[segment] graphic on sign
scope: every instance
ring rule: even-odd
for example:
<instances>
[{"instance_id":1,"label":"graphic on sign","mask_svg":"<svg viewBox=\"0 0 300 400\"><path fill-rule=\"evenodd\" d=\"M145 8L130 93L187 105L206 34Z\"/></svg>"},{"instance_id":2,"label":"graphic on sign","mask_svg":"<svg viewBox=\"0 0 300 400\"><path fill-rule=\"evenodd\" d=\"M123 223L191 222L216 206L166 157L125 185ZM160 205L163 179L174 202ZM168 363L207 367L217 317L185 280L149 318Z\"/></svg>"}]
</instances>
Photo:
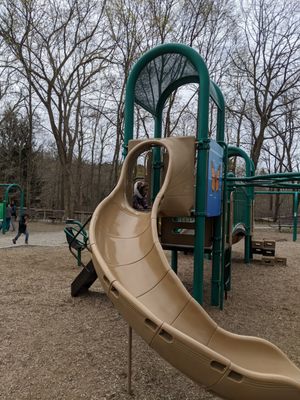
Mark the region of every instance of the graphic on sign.
<instances>
[{"instance_id":1,"label":"graphic on sign","mask_svg":"<svg viewBox=\"0 0 300 400\"><path fill-rule=\"evenodd\" d=\"M210 141L210 147L208 161L208 168L207 191L207 195L206 216L210 217L217 216L221 215L222 193L222 180L223 158L223 148L219 144L214 141Z\"/></svg>"},{"instance_id":2,"label":"graphic on sign","mask_svg":"<svg viewBox=\"0 0 300 400\"><path fill-rule=\"evenodd\" d=\"M211 184L212 192L218 191L219 189L219 179L220 177L221 165L219 165L217 172L214 167L214 163L215 162L211 161L211 173L212 179Z\"/></svg>"}]
</instances>

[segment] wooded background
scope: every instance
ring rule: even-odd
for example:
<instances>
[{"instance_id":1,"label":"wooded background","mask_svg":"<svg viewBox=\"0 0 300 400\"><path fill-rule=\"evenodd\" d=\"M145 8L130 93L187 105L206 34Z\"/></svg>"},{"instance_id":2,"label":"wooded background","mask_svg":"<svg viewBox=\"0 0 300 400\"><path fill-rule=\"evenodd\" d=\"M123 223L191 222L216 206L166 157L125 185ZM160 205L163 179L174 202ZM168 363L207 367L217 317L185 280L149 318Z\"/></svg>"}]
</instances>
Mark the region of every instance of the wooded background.
<instances>
[{"instance_id":1,"label":"wooded background","mask_svg":"<svg viewBox=\"0 0 300 400\"><path fill-rule=\"evenodd\" d=\"M0 5L0 183L18 183L25 189L26 205L66 210L67 216L72 216L74 210L92 211L99 202L115 185L121 161L121 149L123 141L125 85L131 67L144 52L160 43L175 42L187 44L199 52L206 62L212 79L219 85L224 94L227 105L226 124L226 135L229 144L243 147L251 156L259 172L275 172L298 171L300 159L299 138L300 39L299 0L249 0L245 1L225 0L53 0L1 0ZM164 115L164 135L195 135L197 101L195 85L189 85L187 89L179 89L169 98ZM135 137L153 137L151 118L145 111L137 108ZM213 135L214 121L212 117L210 127Z\"/></svg>"}]
</instances>

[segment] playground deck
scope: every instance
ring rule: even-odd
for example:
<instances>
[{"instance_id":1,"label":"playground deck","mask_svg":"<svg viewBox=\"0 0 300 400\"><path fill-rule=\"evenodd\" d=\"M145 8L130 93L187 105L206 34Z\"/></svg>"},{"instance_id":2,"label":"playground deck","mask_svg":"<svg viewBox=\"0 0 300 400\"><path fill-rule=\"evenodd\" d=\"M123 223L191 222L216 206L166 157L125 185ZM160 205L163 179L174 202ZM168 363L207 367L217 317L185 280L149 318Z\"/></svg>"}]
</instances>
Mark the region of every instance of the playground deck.
<instances>
[{"instance_id":1,"label":"playground deck","mask_svg":"<svg viewBox=\"0 0 300 400\"><path fill-rule=\"evenodd\" d=\"M162 399L166 400L189 399L218 400L215 396L207 393L162 360L135 333L133 339L133 397L126 394L127 350L127 325L104 294L98 282L93 286L91 295L72 299L70 293L70 285L79 270L67 246L45 247L28 245L1 249L0 287L1 293L1 351L0 381L3 399L16 398L20 400L49 400L55 398L65 400L93 399L148 400ZM257 235L276 241L276 250L279 256L288 257L288 266L277 266L263 265L256 261L248 268L242 262L242 242L234 246L233 275L233 290L229 294L224 311L209 306L209 284L205 285L204 298L206 311L223 327L237 333L255 335L266 338L280 347L300 367L299 348L300 326L299 300L300 262L300 242L293 243L290 233L280 233L259 228ZM179 276L190 290L192 283L192 257L179 254ZM34 233L45 239L58 227L54 224L36 225L32 223L30 229L33 238ZM209 275L206 267L205 278L208 283Z\"/></svg>"}]
</instances>

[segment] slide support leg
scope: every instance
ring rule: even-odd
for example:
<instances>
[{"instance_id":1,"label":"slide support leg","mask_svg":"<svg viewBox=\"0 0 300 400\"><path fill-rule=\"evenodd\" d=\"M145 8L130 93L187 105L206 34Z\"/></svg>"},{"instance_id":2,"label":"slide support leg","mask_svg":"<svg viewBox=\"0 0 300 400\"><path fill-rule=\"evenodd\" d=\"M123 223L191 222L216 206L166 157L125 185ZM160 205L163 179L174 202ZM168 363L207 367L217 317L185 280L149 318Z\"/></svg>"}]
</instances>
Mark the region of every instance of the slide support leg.
<instances>
[{"instance_id":1,"label":"slide support leg","mask_svg":"<svg viewBox=\"0 0 300 400\"><path fill-rule=\"evenodd\" d=\"M132 328L130 325L128 328L128 375L127 391L131 396L132 392Z\"/></svg>"}]
</instances>

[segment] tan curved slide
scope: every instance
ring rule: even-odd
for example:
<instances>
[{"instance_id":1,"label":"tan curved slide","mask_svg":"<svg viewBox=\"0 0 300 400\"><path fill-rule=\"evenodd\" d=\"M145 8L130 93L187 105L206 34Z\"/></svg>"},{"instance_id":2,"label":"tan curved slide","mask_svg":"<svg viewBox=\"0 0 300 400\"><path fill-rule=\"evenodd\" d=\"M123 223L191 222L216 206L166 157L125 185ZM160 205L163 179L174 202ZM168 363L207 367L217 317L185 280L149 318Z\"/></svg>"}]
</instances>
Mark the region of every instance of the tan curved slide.
<instances>
[{"instance_id":1,"label":"tan curved slide","mask_svg":"<svg viewBox=\"0 0 300 400\"><path fill-rule=\"evenodd\" d=\"M156 140L148 140L136 145L129 153L124 163L119 183L111 194L97 207L91 221L90 236L93 262L104 289L115 306L138 334L166 360L196 382L217 394L224 399L239 400L300 400L300 370L274 345L262 339L237 335L226 331L217 325L191 296L171 269L159 242L157 230L157 217L161 207L166 210L174 208L179 215L185 215L190 207L193 180L188 175L194 167L194 142L189 138L171 138ZM151 212L140 212L133 209L128 200L128 190L132 165L138 155L153 145L163 146L169 154L168 169L161 189L155 200Z\"/></svg>"}]
</instances>

